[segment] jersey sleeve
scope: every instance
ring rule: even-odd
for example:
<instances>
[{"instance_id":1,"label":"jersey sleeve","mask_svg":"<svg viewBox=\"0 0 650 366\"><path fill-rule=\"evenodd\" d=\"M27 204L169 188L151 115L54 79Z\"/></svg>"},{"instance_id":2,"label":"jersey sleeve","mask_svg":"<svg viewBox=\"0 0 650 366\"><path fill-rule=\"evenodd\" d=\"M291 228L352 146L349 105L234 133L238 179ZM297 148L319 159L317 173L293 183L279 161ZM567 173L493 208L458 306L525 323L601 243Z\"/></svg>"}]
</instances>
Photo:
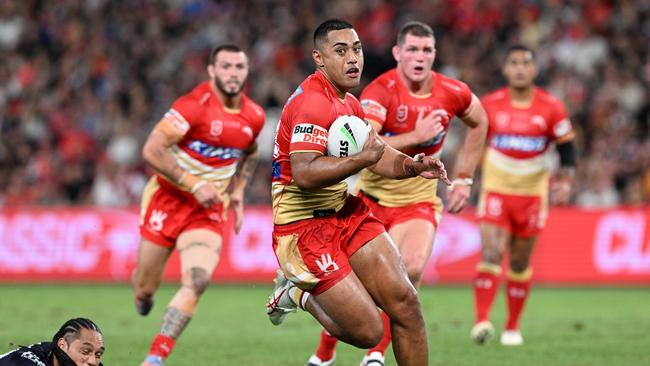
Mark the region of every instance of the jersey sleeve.
<instances>
[{"instance_id":1,"label":"jersey sleeve","mask_svg":"<svg viewBox=\"0 0 650 366\"><path fill-rule=\"evenodd\" d=\"M573 136L573 129L567 113L563 103L558 100L554 105L552 111L550 124L551 128L549 130L550 138L554 140L565 141L570 140Z\"/></svg>"},{"instance_id":2,"label":"jersey sleeve","mask_svg":"<svg viewBox=\"0 0 650 366\"><path fill-rule=\"evenodd\" d=\"M179 98L175 101L167 112L164 117L172 126L176 131L183 135L184 135L188 132L192 125L198 119L201 108L196 104L198 104L193 98L188 95L186 95Z\"/></svg>"},{"instance_id":3,"label":"jersey sleeve","mask_svg":"<svg viewBox=\"0 0 650 366\"><path fill-rule=\"evenodd\" d=\"M256 105L254 109L255 117L253 120L253 127L252 125L253 133L253 137L254 141L256 139L263 128L265 123L266 118L264 109L260 106Z\"/></svg>"},{"instance_id":4,"label":"jersey sleeve","mask_svg":"<svg viewBox=\"0 0 650 366\"><path fill-rule=\"evenodd\" d=\"M331 116L328 112L330 108L325 97L315 94L310 95L305 95L303 102L293 113L291 128L291 137L289 151L290 154L297 152L317 152L325 154L327 149L327 142L329 127L332 122Z\"/></svg>"},{"instance_id":5,"label":"jersey sleeve","mask_svg":"<svg viewBox=\"0 0 650 366\"><path fill-rule=\"evenodd\" d=\"M373 82L364 89L360 96L360 101L365 117L369 121L374 121L383 126L387 118L387 113L389 105L389 94L385 85L379 82Z\"/></svg>"},{"instance_id":6,"label":"jersey sleeve","mask_svg":"<svg viewBox=\"0 0 650 366\"><path fill-rule=\"evenodd\" d=\"M457 98L456 114L459 118L463 118L469 111L470 105L471 107L472 97L473 93L472 92L468 85L462 82L458 82L458 87L459 85L460 90L457 94Z\"/></svg>"}]
</instances>

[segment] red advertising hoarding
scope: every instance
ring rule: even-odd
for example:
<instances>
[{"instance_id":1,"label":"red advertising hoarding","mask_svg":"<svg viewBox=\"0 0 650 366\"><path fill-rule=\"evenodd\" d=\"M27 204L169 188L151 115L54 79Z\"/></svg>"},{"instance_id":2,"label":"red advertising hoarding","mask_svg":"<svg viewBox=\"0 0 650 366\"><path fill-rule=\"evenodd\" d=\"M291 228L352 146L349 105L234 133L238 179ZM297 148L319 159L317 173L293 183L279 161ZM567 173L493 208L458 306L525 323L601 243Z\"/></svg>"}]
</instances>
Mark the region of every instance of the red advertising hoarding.
<instances>
[{"instance_id":1,"label":"red advertising hoarding","mask_svg":"<svg viewBox=\"0 0 650 366\"><path fill-rule=\"evenodd\" d=\"M31 208L0 211L0 282L81 281L127 281L135 264L138 241L138 211L133 209L59 208ZM589 211L572 208L556 208L551 210L546 229L540 237L533 258L534 277L537 283L560 284L627 284L650 285L650 209L639 210L625 209L602 211ZM270 244L271 222L271 210L267 207L247 208L245 221L241 234L226 237L220 264L213 279L218 282L266 282L273 278L277 263ZM424 283L467 283L472 278L480 251L480 238L477 225L471 211L459 216L445 215L440 226L432 255L424 274ZM175 254L170 261L166 273L167 280L178 279L180 267Z\"/></svg>"}]
</instances>

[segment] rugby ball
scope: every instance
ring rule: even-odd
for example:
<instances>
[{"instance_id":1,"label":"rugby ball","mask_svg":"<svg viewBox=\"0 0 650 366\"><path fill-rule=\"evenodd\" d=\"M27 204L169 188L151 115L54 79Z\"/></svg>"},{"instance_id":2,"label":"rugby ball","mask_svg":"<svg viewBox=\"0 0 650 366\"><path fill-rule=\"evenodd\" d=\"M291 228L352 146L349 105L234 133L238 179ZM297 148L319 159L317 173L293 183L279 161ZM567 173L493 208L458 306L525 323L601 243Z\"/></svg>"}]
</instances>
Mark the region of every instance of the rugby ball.
<instances>
[{"instance_id":1,"label":"rugby ball","mask_svg":"<svg viewBox=\"0 0 650 366\"><path fill-rule=\"evenodd\" d=\"M332 124L329 129L327 143L328 156L343 157L354 155L361 151L368 137L371 128L367 122L354 115L341 115Z\"/></svg>"}]
</instances>

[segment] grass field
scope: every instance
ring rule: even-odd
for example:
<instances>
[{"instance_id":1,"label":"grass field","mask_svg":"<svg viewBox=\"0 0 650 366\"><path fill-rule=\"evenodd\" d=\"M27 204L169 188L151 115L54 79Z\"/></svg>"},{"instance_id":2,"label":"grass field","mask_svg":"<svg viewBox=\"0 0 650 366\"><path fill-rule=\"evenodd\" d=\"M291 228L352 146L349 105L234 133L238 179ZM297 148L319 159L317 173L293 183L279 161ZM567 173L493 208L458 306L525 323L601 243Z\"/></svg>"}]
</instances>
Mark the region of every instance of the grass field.
<instances>
[{"instance_id":1,"label":"grass field","mask_svg":"<svg viewBox=\"0 0 650 366\"><path fill-rule=\"evenodd\" d=\"M421 291L430 342L431 365L475 366L609 366L616 365L635 366L650 365L650 288L601 289L537 288L533 290L522 324L526 345L516 348L504 348L496 342L483 347L472 344L468 336L472 321L472 295L469 288L455 287L428 288ZM130 288L121 285L77 286L30 286L2 285L0 289L0 354L10 349L10 343L25 344L50 338L63 321L75 316L85 316L94 319L104 331L107 350L103 363L115 366L138 365L145 355L152 337L158 329L163 309L175 290L173 286L164 286L156 296L157 305L148 317L140 317L134 313ZM212 286L205 294L197 314L179 342L167 365L247 365L272 366L303 365L317 343L320 327L307 313L292 314L283 325L274 328L267 320L263 306L271 287L257 286ZM357 365L363 352L343 344L338 351L338 366ZM493 321L498 325L503 323L505 307L501 293L493 310ZM387 365L395 365L391 355Z\"/></svg>"}]
</instances>

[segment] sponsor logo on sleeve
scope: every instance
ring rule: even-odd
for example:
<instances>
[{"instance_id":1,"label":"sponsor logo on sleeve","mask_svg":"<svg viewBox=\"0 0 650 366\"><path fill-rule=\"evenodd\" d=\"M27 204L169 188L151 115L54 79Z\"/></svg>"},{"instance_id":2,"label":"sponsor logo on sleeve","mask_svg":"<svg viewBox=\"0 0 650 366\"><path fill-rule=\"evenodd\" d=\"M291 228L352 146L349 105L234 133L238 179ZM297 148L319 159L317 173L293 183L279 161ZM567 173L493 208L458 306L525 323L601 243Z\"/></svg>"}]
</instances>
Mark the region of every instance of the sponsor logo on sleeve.
<instances>
[{"instance_id":1,"label":"sponsor logo on sleeve","mask_svg":"<svg viewBox=\"0 0 650 366\"><path fill-rule=\"evenodd\" d=\"M173 127L177 128L180 133L184 134L190 129L190 125L180 113L173 109L171 109L163 116L170 122Z\"/></svg>"},{"instance_id":2,"label":"sponsor logo on sleeve","mask_svg":"<svg viewBox=\"0 0 650 366\"><path fill-rule=\"evenodd\" d=\"M316 144L326 148L327 145L328 131L322 127L317 125L305 123L303 124L299 124L295 126L292 134L291 143L307 143Z\"/></svg>"},{"instance_id":3,"label":"sponsor logo on sleeve","mask_svg":"<svg viewBox=\"0 0 650 366\"><path fill-rule=\"evenodd\" d=\"M373 116L378 118L382 121L386 121L387 109L382 105L374 100L368 99L364 99L360 102L365 114L369 116Z\"/></svg>"},{"instance_id":4,"label":"sponsor logo on sleeve","mask_svg":"<svg viewBox=\"0 0 650 366\"><path fill-rule=\"evenodd\" d=\"M554 135L557 137L561 137L571 132L572 128L571 124L569 120L570 119L563 119L563 120L557 123L554 127Z\"/></svg>"}]
</instances>

